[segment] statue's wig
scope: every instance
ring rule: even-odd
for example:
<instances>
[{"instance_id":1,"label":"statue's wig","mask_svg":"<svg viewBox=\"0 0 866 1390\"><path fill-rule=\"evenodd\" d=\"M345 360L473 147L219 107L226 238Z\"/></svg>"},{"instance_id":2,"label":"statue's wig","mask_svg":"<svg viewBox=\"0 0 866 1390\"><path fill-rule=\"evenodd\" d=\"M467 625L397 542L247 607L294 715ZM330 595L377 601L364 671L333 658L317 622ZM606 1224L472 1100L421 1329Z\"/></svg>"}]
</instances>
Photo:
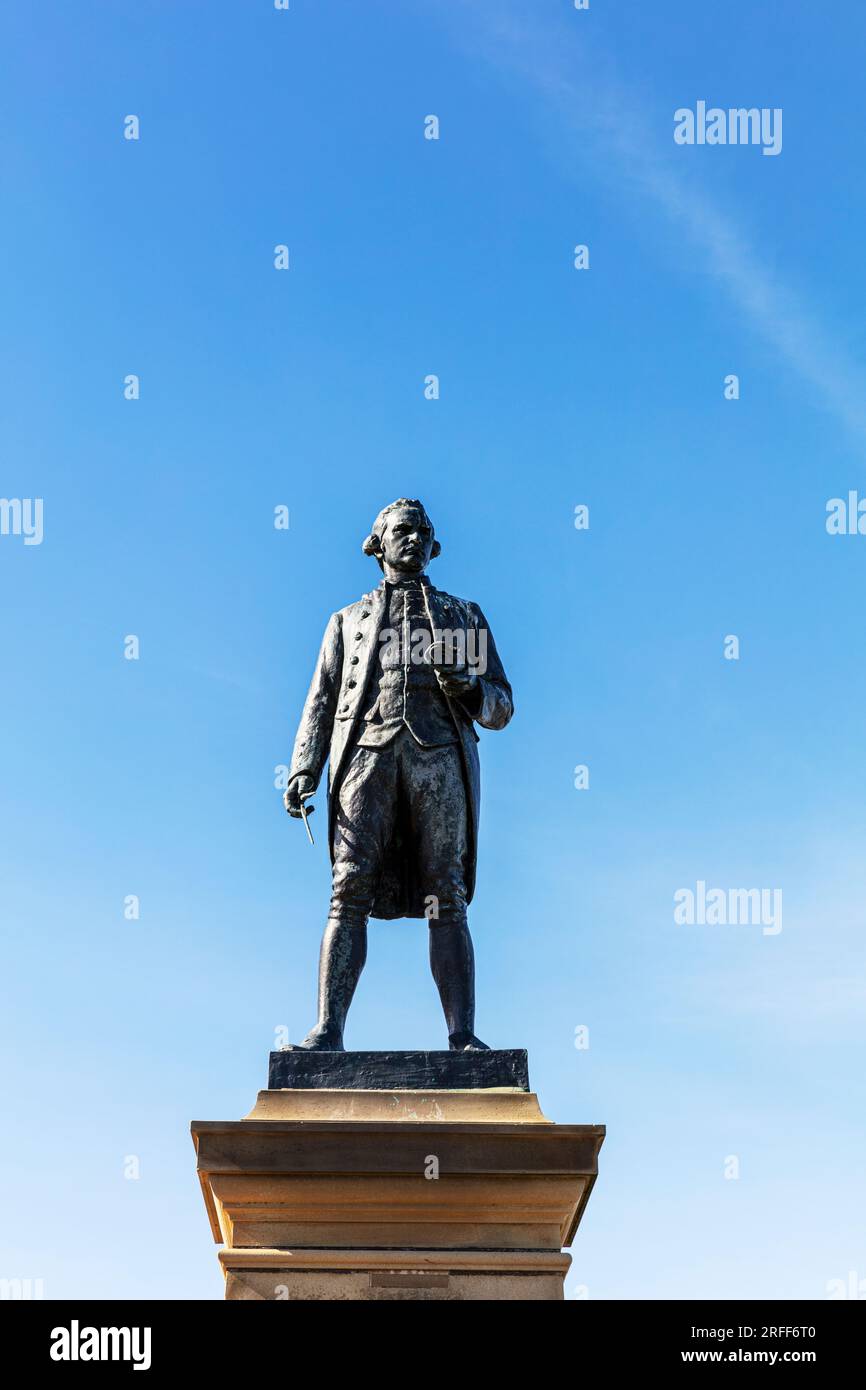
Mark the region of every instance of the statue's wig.
<instances>
[{"instance_id":1,"label":"statue's wig","mask_svg":"<svg viewBox=\"0 0 866 1390\"><path fill-rule=\"evenodd\" d=\"M417 499L399 498L382 509L374 521L371 532L363 543L362 549L365 554L376 558L379 567L383 570L382 549L381 542L388 516L392 512L399 509L412 508L420 513L434 534L434 538L431 553L431 559L437 557L441 552L440 542L436 540L433 525L422 503Z\"/></svg>"}]
</instances>

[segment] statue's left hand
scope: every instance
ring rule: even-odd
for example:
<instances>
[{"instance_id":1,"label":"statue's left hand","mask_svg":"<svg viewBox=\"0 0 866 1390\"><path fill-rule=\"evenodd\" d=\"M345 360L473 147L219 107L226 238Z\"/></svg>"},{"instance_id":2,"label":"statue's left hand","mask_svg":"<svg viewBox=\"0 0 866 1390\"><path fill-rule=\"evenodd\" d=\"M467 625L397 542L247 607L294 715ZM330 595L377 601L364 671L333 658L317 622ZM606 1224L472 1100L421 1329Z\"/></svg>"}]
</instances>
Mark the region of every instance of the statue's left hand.
<instances>
[{"instance_id":1,"label":"statue's left hand","mask_svg":"<svg viewBox=\"0 0 866 1390\"><path fill-rule=\"evenodd\" d=\"M464 698L473 691L477 685L477 675L467 667L463 666L445 670L436 669L436 676L439 684L444 693L454 698Z\"/></svg>"}]
</instances>

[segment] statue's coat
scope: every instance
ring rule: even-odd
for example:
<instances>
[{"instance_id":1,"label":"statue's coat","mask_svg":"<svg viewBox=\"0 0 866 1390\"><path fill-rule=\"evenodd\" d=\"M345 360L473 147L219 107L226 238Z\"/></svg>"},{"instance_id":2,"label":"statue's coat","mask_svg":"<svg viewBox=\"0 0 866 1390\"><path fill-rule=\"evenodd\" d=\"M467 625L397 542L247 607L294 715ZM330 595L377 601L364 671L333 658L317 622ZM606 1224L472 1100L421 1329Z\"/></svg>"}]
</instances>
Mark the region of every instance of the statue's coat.
<instances>
[{"instance_id":1,"label":"statue's coat","mask_svg":"<svg viewBox=\"0 0 866 1390\"><path fill-rule=\"evenodd\" d=\"M306 773L317 787L327 758L329 762L328 797L328 840L333 862L336 807L343 768L356 740L367 688L375 670L379 633L385 617L386 590L384 580L376 589L332 615L327 626L298 729L290 769L290 777ZM455 632L486 631L486 668L478 677L480 703L473 719L483 727L502 730L513 714L512 692L504 672L488 625L479 607L434 588L423 578L434 627ZM404 827L398 827L388 853L371 915L376 918L425 917L425 901L419 885L413 881L412 857L403 839ZM470 853L467 868L467 903L474 894L480 799L480 770L474 721L459 700L445 696L459 736L470 823ZM480 639L476 638L474 647L467 645L467 650L481 650ZM430 814L447 813L447 808L432 808Z\"/></svg>"}]
</instances>

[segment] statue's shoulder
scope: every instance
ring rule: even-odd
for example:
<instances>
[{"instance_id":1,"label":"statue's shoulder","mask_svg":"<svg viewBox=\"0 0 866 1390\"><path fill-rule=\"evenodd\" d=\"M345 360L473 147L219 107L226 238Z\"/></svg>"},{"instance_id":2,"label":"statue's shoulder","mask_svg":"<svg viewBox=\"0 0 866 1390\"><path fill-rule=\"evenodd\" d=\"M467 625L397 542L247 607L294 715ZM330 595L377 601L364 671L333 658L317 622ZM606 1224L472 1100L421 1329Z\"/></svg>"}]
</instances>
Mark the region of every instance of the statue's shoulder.
<instances>
[{"instance_id":1,"label":"statue's shoulder","mask_svg":"<svg viewBox=\"0 0 866 1390\"><path fill-rule=\"evenodd\" d=\"M336 611L332 617L332 621L349 622L360 616L381 598L381 585L365 594L355 601Z\"/></svg>"},{"instance_id":2,"label":"statue's shoulder","mask_svg":"<svg viewBox=\"0 0 866 1390\"><path fill-rule=\"evenodd\" d=\"M434 589L438 605L443 612L443 616L447 616L449 609L459 621L472 622L480 612L478 605L472 601L449 593L440 589Z\"/></svg>"}]
</instances>

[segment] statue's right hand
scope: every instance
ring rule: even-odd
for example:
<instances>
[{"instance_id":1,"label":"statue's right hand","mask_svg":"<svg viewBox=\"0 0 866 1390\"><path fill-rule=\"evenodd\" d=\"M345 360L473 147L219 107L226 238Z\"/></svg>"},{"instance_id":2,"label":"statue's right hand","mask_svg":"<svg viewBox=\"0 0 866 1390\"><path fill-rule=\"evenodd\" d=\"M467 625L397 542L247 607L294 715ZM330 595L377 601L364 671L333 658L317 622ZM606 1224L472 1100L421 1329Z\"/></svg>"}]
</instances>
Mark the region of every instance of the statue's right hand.
<instances>
[{"instance_id":1,"label":"statue's right hand","mask_svg":"<svg viewBox=\"0 0 866 1390\"><path fill-rule=\"evenodd\" d=\"M300 774L291 778L283 797L285 809L292 818L301 818L301 794L313 794L315 787L312 778L306 774ZM313 812L314 807L310 806L305 808L308 815Z\"/></svg>"}]
</instances>

